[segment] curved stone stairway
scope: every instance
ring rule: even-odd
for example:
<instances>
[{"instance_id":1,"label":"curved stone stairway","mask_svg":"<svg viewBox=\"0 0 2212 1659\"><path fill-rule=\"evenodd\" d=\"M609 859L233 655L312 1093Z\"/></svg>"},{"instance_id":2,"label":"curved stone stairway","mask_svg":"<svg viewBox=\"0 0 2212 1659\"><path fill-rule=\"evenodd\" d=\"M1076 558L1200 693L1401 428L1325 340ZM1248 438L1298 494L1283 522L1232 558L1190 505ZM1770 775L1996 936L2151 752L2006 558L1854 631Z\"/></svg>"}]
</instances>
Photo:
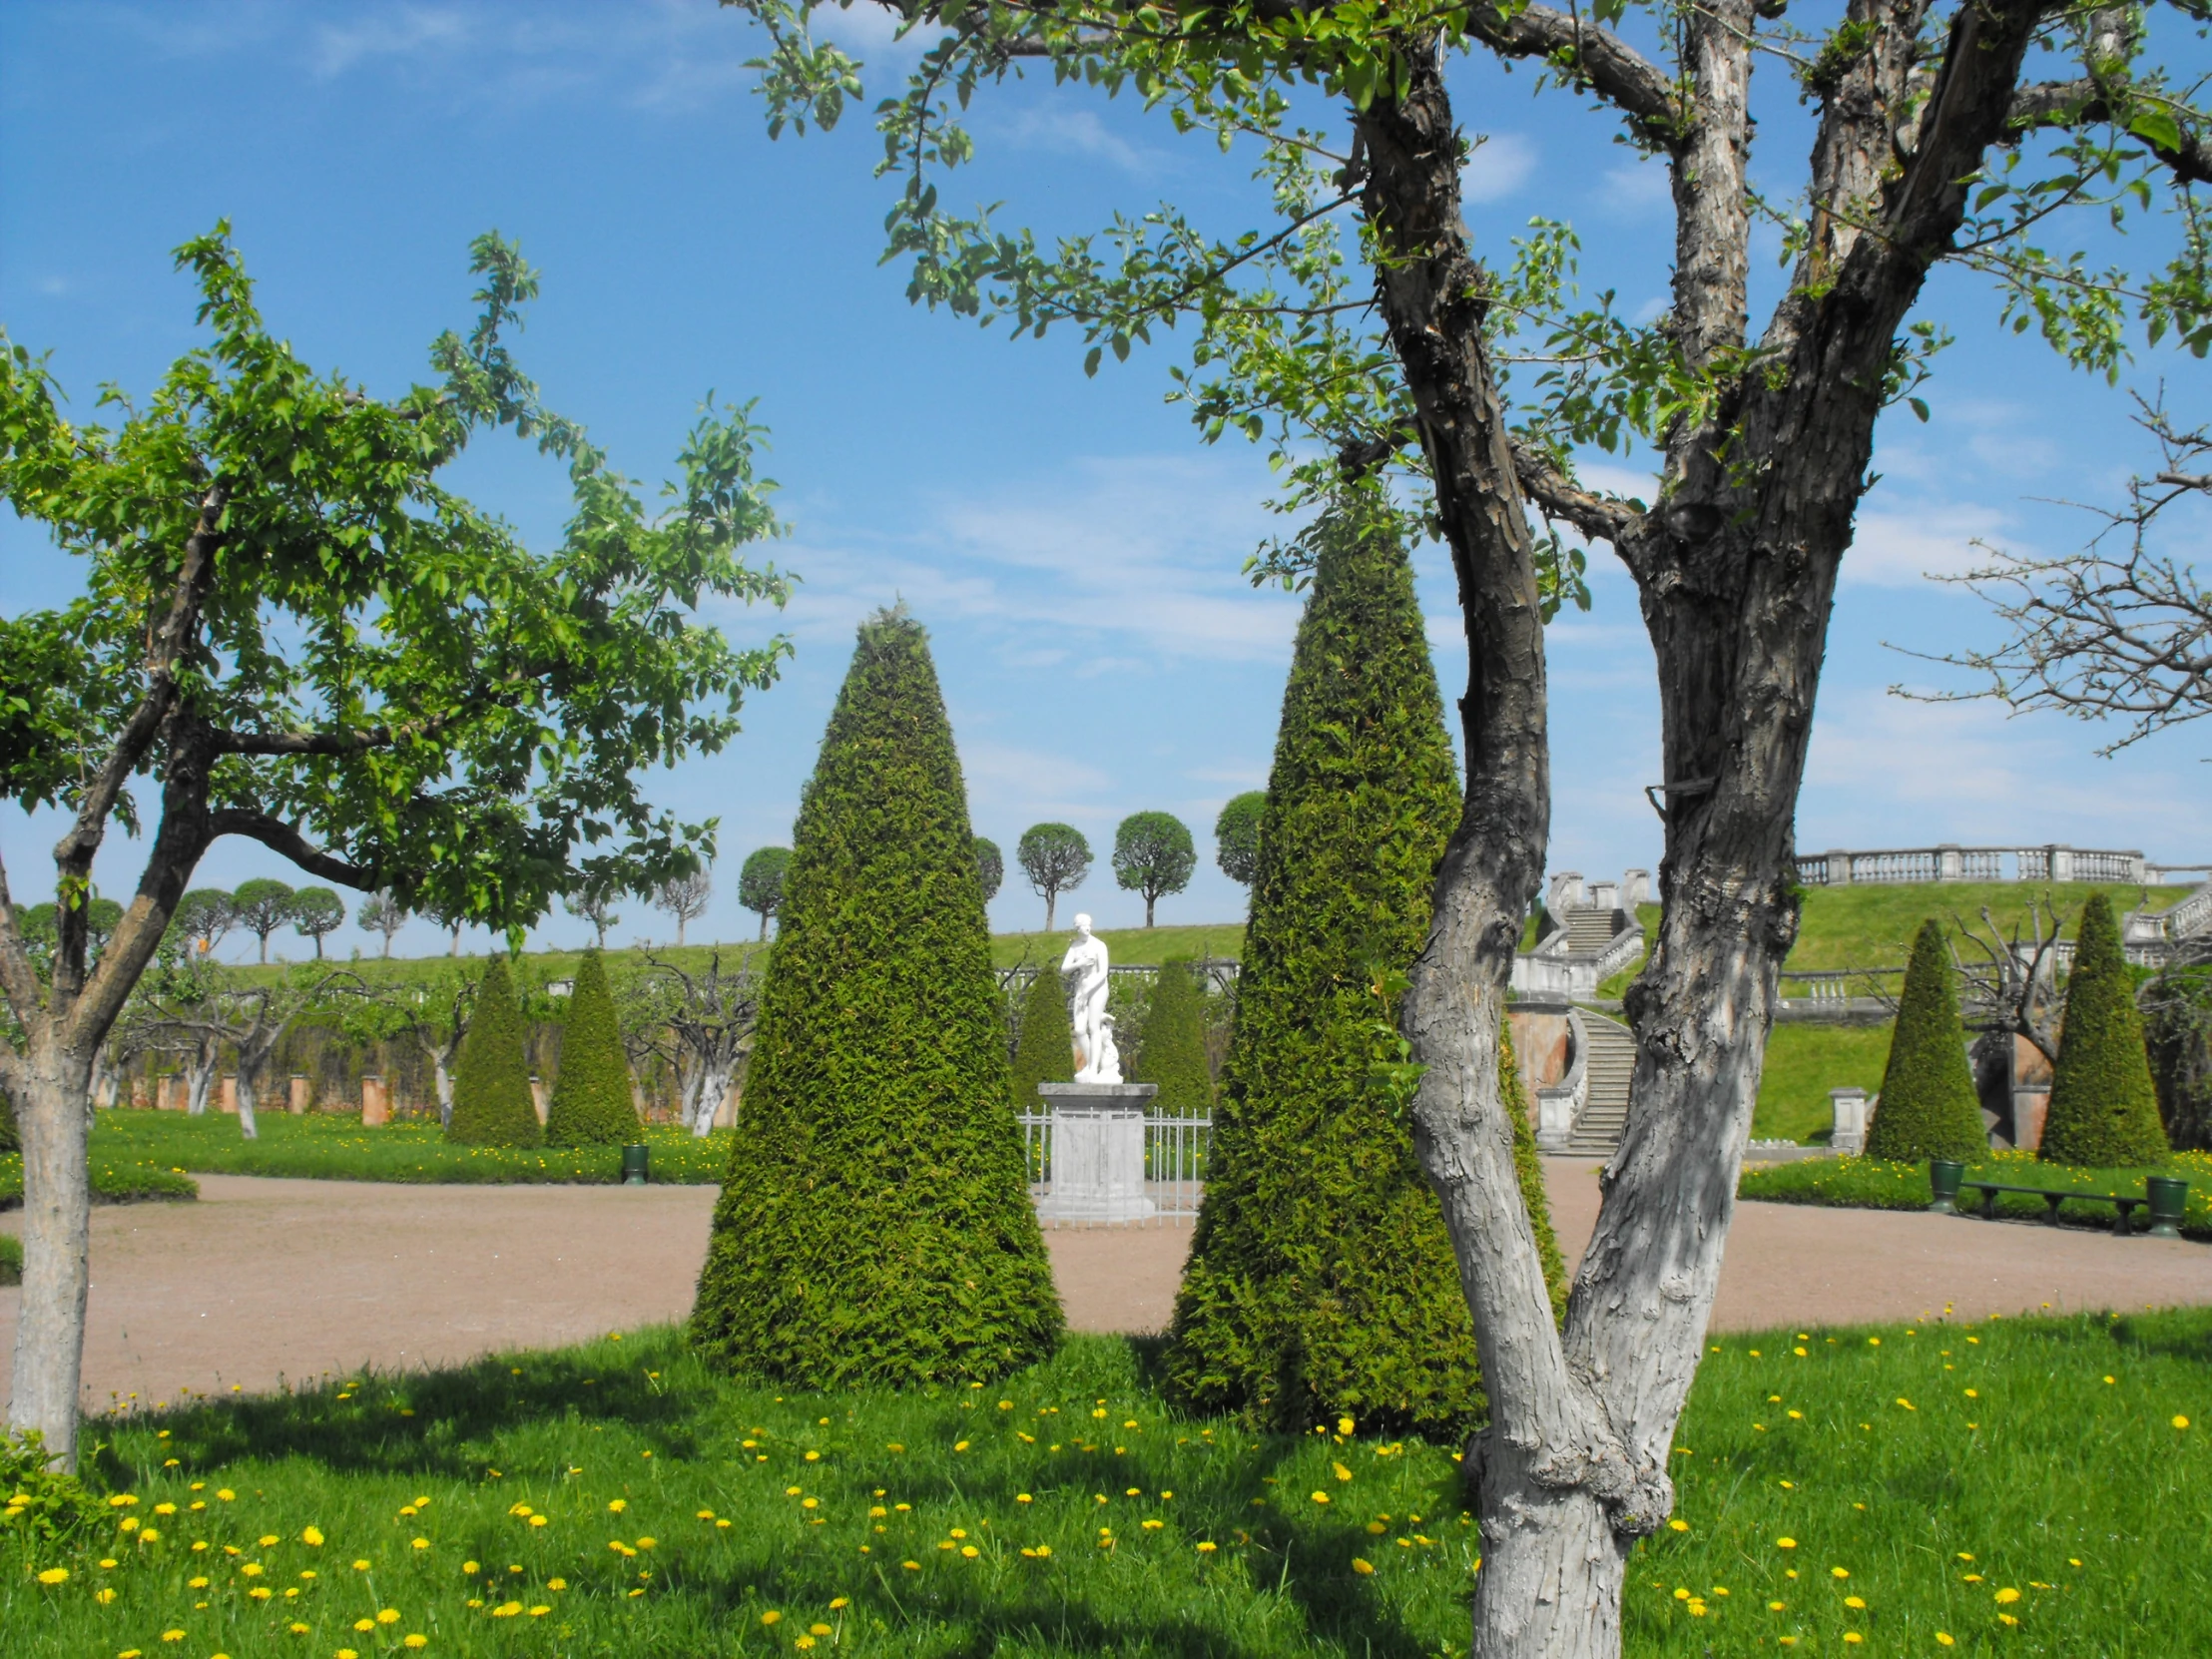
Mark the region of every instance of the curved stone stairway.
<instances>
[{"instance_id":1,"label":"curved stone stairway","mask_svg":"<svg viewBox=\"0 0 2212 1659\"><path fill-rule=\"evenodd\" d=\"M1610 1158L1616 1152L1624 1130L1630 1085L1637 1056L1633 1033L1623 1024L1582 1007L1578 1014L1589 1039L1585 1102L1565 1148L1566 1155Z\"/></svg>"}]
</instances>

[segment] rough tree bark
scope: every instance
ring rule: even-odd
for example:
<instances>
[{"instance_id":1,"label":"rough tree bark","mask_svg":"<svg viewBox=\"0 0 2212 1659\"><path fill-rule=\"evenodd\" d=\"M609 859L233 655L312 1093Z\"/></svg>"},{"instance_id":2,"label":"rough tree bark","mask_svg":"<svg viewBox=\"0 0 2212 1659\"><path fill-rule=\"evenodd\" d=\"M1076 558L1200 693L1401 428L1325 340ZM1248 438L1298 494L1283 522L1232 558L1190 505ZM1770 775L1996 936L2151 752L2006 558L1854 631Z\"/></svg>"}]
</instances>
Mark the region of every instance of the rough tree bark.
<instances>
[{"instance_id":1,"label":"rough tree bark","mask_svg":"<svg viewBox=\"0 0 2212 1659\"><path fill-rule=\"evenodd\" d=\"M1610 38L1540 7L1476 16L1475 27L1512 56L1577 47L1585 75L1667 152L1679 225L1672 314L1684 361L1726 387L1717 407L1668 434L1661 505L1650 512L1580 492L1507 435L1482 332L1485 276L1468 252L1458 199L1459 143L1434 49L1415 49L1406 93L1358 117L1369 165L1364 205L1382 240L1378 295L1417 413L1469 637L1466 807L1437 881L1433 921L1403 1020L1425 1072L1413 1112L1416 1144L1443 1202L1479 1341L1492 1421L1467 1448L1483 1543L1471 1632L1476 1659L1616 1655L1626 1552L1672 1509L1668 1457L1714 1296L1782 961L1797 932L1793 824L1836 578L1862 495L1897 332L1963 218L1966 181L2005 126L2039 4L1962 8L1932 81L1915 42L1928 8L1917 0L1854 0L1849 15L1871 38L1827 100L1814 164L1814 236L1761 349L1778 371L1729 377L1726 358L1746 347L1751 0L1718 0L1685 16L1680 88ZM1594 539L1611 542L1635 578L1660 677L1666 838L1659 937L1627 1004L1639 1050L1627 1125L1562 1331L1555 1334L1512 1164L1496 1076L1497 1024L1520 916L1540 876L1549 823L1542 641L1523 491Z\"/></svg>"}]
</instances>

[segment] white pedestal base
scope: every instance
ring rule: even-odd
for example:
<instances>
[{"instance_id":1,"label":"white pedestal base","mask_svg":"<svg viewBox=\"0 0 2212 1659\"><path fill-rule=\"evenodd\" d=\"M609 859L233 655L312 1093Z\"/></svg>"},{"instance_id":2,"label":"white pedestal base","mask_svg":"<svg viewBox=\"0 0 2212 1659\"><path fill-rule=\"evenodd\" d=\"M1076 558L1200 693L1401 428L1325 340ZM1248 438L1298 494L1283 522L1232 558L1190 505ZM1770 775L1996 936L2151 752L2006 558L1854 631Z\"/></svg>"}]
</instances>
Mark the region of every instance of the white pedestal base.
<instances>
[{"instance_id":1,"label":"white pedestal base","mask_svg":"<svg viewBox=\"0 0 2212 1659\"><path fill-rule=\"evenodd\" d=\"M1037 1205L1041 1220L1114 1223L1143 1220L1156 1213L1156 1205L1146 1196L1144 1107L1158 1091L1152 1084L1044 1083L1038 1091L1052 1113L1050 1191Z\"/></svg>"}]
</instances>

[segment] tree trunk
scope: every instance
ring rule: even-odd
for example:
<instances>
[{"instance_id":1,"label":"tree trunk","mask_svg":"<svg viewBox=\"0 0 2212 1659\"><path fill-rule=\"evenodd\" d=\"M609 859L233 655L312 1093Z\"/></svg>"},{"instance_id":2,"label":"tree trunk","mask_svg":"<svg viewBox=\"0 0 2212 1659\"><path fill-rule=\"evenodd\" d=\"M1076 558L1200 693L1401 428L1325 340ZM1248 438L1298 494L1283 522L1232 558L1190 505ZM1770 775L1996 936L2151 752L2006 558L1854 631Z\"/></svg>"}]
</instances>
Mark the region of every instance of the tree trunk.
<instances>
[{"instance_id":1,"label":"tree trunk","mask_svg":"<svg viewBox=\"0 0 2212 1659\"><path fill-rule=\"evenodd\" d=\"M1054 920L1056 893L1048 891L1045 896L1047 908L1045 931L1049 933L1054 930Z\"/></svg>"},{"instance_id":2,"label":"tree trunk","mask_svg":"<svg viewBox=\"0 0 2212 1659\"><path fill-rule=\"evenodd\" d=\"M8 1422L13 1430L40 1432L48 1455L64 1468L75 1468L78 1408L89 1282L89 1055L32 1051L23 1057L23 1085L15 1094L24 1176L23 1267Z\"/></svg>"},{"instance_id":3,"label":"tree trunk","mask_svg":"<svg viewBox=\"0 0 2212 1659\"><path fill-rule=\"evenodd\" d=\"M1148 893L1146 897L1146 914L1145 926L1148 931L1154 927L1155 901L1154 896Z\"/></svg>"},{"instance_id":4,"label":"tree trunk","mask_svg":"<svg viewBox=\"0 0 2212 1659\"><path fill-rule=\"evenodd\" d=\"M691 1104L689 1121L694 1138L706 1139L712 1131L714 1119L723 1100L727 1097L736 1068L735 1057L704 1062L698 1069L697 1096Z\"/></svg>"},{"instance_id":5,"label":"tree trunk","mask_svg":"<svg viewBox=\"0 0 2212 1659\"><path fill-rule=\"evenodd\" d=\"M242 1061L236 1080L236 1095L239 1121L242 1139L250 1142L258 1140L258 1100L252 1070Z\"/></svg>"},{"instance_id":6,"label":"tree trunk","mask_svg":"<svg viewBox=\"0 0 2212 1659\"><path fill-rule=\"evenodd\" d=\"M451 929L449 952L450 957L457 958L460 953L461 924L455 923Z\"/></svg>"},{"instance_id":7,"label":"tree trunk","mask_svg":"<svg viewBox=\"0 0 2212 1659\"><path fill-rule=\"evenodd\" d=\"M761 913L761 923L759 935L759 942L763 943L767 941L768 934L769 912L764 909Z\"/></svg>"},{"instance_id":8,"label":"tree trunk","mask_svg":"<svg viewBox=\"0 0 2212 1659\"><path fill-rule=\"evenodd\" d=\"M1438 872L1429 931L1401 1019L1423 1073L1411 1116L1414 1145L1437 1191L1476 1333L1491 1421L1469 1444L1467 1477L1476 1494L1483 1563L1473 1594L1471 1649L1477 1659L1599 1659L1618 1652L1623 1561L1634 1539L1662 1523L1672 1503L1663 1463L1644 1465L1622 1446L1589 1375L1570 1371L1555 1326L1512 1156L1512 1126L1499 1090L1499 1035L1511 959L1547 853L1549 796L1546 676L1535 554L1484 336L1488 276L1472 261L1459 208L1460 145L1435 51L1413 51L1404 99L1380 100L1358 119L1371 164L1365 203L1386 257L1377 265L1380 304L1416 407L1469 639L1469 682L1461 704L1467 772L1464 812Z\"/></svg>"},{"instance_id":9,"label":"tree trunk","mask_svg":"<svg viewBox=\"0 0 2212 1659\"><path fill-rule=\"evenodd\" d=\"M219 1049L211 1042L204 1038L200 1048L187 1057L188 1115L195 1117L206 1115L209 1100L216 1079Z\"/></svg>"}]
</instances>

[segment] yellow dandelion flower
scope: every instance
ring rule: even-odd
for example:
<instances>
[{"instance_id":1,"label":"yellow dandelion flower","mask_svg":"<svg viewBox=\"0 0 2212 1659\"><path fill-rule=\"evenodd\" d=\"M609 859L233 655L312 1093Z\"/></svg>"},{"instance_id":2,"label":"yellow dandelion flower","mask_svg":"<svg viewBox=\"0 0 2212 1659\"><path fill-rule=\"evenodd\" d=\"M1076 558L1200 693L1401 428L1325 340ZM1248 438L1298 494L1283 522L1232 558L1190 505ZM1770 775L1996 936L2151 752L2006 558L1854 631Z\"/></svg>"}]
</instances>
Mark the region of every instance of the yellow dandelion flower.
<instances>
[{"instance_id":1,"label":"yellow dandelion flower","mask_svg":"<svg viewBox=\"0 0 2212 1659\"><path fill-rule=\"evenodd\" d=\"M610 1513L621 1513L627 1509L626 1499L617 1498L609 1501L607 1508Z\"/></svg>"},{"instance_id":2,"label":"yellow dandelion flower","mask_svg":"<svg viewBox=\"0 0 2212 1659\"><path fill-rule=\"evenodd\" d=\"M1684 1519L1677 1517L1670 1520L1669 1525L1671 1529L1681 1533L1689 1530L1689 1523Z\"/></svg>"},{"instance_id":3,"label":"yellow dandelion flower","mask_svg":"<svg viewBox=\"0 0 2212 1659\"><path fill-rule=\"evenodd\" d=\"M117 1597L118 1592L111 1587L102 1587L95 1592L94 1599L102 1605L111 1604Z\"/></svg>"},{"instance_id":4,"label":"yellow dandelion flower","mask_svg":"<svg viewBox=\"0 0 2212 1659\"><path fill-rule=\"evenodd\" d=\"M411 1633L402 1638L402 1645L409 1649L418 1650L428 1646L428 1638L425 1634L417 1633Z\"/></svg>"},{"instance_id":5,"label":"yellow dandelion flower","mask_svg":"<svg viewBox=\"0 0 2212 1659\"><path fill-rule=\"evenodd\" d=\"M1938 1645L1948 1647L1955 1645L1953 1637L1946 1632L1938 1630L1936 1634L1936 1639Z\"/></svg>"},{"instance_id":6,"label":"yellow dandelion flower","mask_svg":"<svg viewBox=\"0 0 2212 1659\"><path fill-rule=\"evenodd\" d=\"M1318 1504L1329 1504L1332 1500L1326 1492L1317 1490L1311 1494L1312 1500Z\"/></svg>"},{"instance_id":7,"label":"yellow dandelion flower","mask_svg":"<svg viewBox=\"0 0 2212 1659\"><path fill-rule=\"evenodd\" d=\"M1845 1597L1845 1606L1862 1610L1867 1606L1863 1598L1857 1595Z\"/></svg>"},{"instance_id":8,"label":"yellow dandelion flower","mask_svg":"<svg viewBox=\"0 0 2212 1659\"><path fill-rule=\"evenodd\" d=\"M1373 1574L1376 1570L1373 1563L1365 1558L1355 1557L1352 1563L1353 1570L1357 1573L1364 1576Z\"/></svg>"},{"instance_id":9,"label":"yellow dandelion flower","mask_svg":"<svg viewBox=\"0 0 2212 1659\"><path fill-rule=\"evenodd\" d=\"M355 1571L368 1571L371 1567L371 1561L365 1559L356 1559L350 1564Z\"/></svg>"},{"instance_id":10,"label":"yellow dandelion flower","mask_svg":"<svg viewBox=\"0 0 2212 1659\"><path fill-rule=\"evenodd\" d=\"M2176 1414L2171 1420L2171 1425L2177 1430L2186 1430L2190 1425L2190 1420L2186 1415Z\"/></svg>"},{"instance_id":11,"label":"yellow dandelion flower","mask_svg":"<svg viewBox=\"0 0 2212 1659\"><path fill-rule=\"evenodd\" d=\"M2017 1602L2020 1598L2020 1592L2015 1588L2007 1586L1998 1589L1994 1594L1994 1600L2001 1605L2007 1605Z\"/></svg>"},{"instance_id":12,"label":"yellow dandelion flower","mask_svg":"<svg viewBox=\"0 0 2212 1659\"><path fill-rule=\"evenodd\" d=\"M1831 1567L1831 1575L1840 1580L1848 1579L1850 1575L1849 1570L1841 1567Z\"/></svg>"},{"instance_id":13,"label":"yellow dandelion flower","mask_svg":"<svg viewBox=\"0 0 2212 1659\"><path fill-rule=\"evenodd\" d=\"M174 1643L184 1641L187 1633L181 1629L174 1629L163 1632L160 1639L165 1643Z\"/></svg>"},{"instance_id":14,"label":"yellow dandelion flower","mask_svg":"<svg viewBox=\"0 0 2212 1659\"><path fill-rule=\"evenodd\" d=\"M53 1567L39 1571L37 1575L38 1583L49 1586L57 1586L66 1582L70 1576L69 1569L62 1567Z\"/></svg>"},{"instance_id":15,"label":"yellow dandelion flower","mask_svg":"<svg viewBox=\"0 0 2212 1659\"><path fill-rule=\"evenodd\" d=\"M397 1610L387 1608L379 1611L375 1616L375 1622L380 1625L390 1625L398 1622L401 1616Z\"/></svg>"},{"instance_id":16,"label":"yellow dandelion flower","mask_svg":"<svg viewBox=\"0 0 2212 1659\"><path fill-rule=\"evenodd\" d=\"M771 1627L782 1621L783 1616L780 1611L772 1609L762 1613L761 1620L762 1625Z\"/></svg>"},{"instance_id":17,"label":"yellow dandelion flower","mask_svg":"<svg viewBox=\"0 0 2212 1659\"><path fill-rule=\"evenodd\" d=\"M849 1605L849 1598L844 1596L838 1596L831 1599L829 1605L831 1611L839 1610Z\"/></svg>"}]
</instances>

